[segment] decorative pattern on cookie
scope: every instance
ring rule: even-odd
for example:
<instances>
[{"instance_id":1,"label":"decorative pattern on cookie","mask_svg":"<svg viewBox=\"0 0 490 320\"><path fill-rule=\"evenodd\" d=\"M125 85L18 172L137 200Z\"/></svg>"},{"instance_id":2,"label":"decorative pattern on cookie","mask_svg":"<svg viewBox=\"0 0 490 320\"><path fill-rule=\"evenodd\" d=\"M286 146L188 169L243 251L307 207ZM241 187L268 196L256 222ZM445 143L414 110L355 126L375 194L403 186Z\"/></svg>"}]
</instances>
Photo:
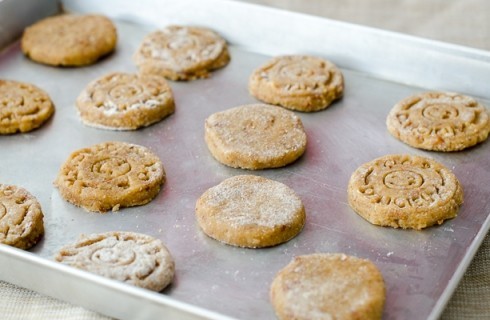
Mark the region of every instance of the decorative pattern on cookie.
<instances>
[{"instance_id":1,"label":"decorative pattern on cookie","mask_svg":"<svg viewBox=\"0 0 490 320\"><path fill-rule=\"evenodd\" d=\"M296 236L302 229L305 223L305 211L301 200L292 189L281 183L257 176L247 175L242 175L226 179L218 185L207 190L198 200L196 204L196 214L197 220L204 233L210 237L230 245L242 247L257 248L274 246L285 242Z\"/></svg>"},{"instance_id":2,"label":"decorative pattern on cookie","mask_svg":"<svg viewBox=\"0 0 490 320\"><path fill-rule=\"evenodd\" d=\"M208 117L205 122L205 140L212 155L220 162L231 167L255 170L260 169L282 167L298 159L305 152L307 139L301 120L292 112L278 107L262 104L253 104L238 107L214 114Z\"/></svg>"},{"instance_id":3,"label":"decorative pattern on cookie","mask_svg":"<svg viewBox=\"0 0 490 320\"><path fill-rule=\"evenodd\" d=\"M384 226L418 229L426 228L435 224L441 224L445 220L455 217L460 206L463 202L463 190L456 176L448 169L434 160L418 156L402 155L388 155L376 159L361 166L352 174L348 188L348 198L350 206L360 215L373 224Z\"/></svg>"},{"instance_id":4,"label":"decorative pattern on cookie","mask_svg":"<svg viewBox=\"0 0 490 320\"><path fill-rule=\"evenodd\" d=\"M340 70L331 62L320 58L309 56L281 56L272 59L262 66L253 72L249 80L249 91L251 95L264 102L282 106L289 109L306 112L310 112L322 110L326 108L335 100L339 98L343 95L343 76Z\"/></svg>"},{"instance_id":5,"label":"decorative pattern on cookie","mask_svg":"<svg viewBox=\"0 0 490 320\"><path fill-rule=\"evenodd\" d=\"M458 151L470 147L486 140L490 131L490 113L485 107L474 99L470 97L454 93L436 92L427 92L408 97L396 104L390 112L386 121L389 132L398 139L415 148L438 151Z\"/></svg>"},{"instance_id":6,"label":"decorative pattern on cookie","mask_svg":"<svg viewBox=\"0 0 490 320\"><path fill-rule=\"evenodd\" d=\"M134 56L134 60L141 73L148 73L163 76L172 80L190 80L208 77L210 71L223 67L230 61L230 57L225 40L212 30L200 27L169 26L164 29L153 32L146 36Z\"/></svg>"},{"instance_id":7,"label":"decorative pattern on cookie","mask_svg":"<svg viewBox=\"0 0 490 320\"><path fill-rule=\"evenodd\" d=\"M108 232L99 234L82 235L76 243L63 247L56 256L54 260L73 267L126 283L158 292L164 289L173 280L175 268L173 259L169 251L160 240L147 235L129 232Z\"/></svg>"},{"instance_id":8,"label":"decorative pattern on cookie","mask_svg":"<svg viewBox=\"0 0 490 320\"><path fill-rule=\"evenodd\" d=\"M56 179L55 184L59 189L61 196L66 200L89 211L103 212L111 210L116 211L121 207L127 207L141 205L148 203L159 193L161 185L165 182L165 174L163 166L159 158L148 149L142 146L120 142L105 142L75 151L70 156L62 166Z\"/></svg>"}]
</instances>

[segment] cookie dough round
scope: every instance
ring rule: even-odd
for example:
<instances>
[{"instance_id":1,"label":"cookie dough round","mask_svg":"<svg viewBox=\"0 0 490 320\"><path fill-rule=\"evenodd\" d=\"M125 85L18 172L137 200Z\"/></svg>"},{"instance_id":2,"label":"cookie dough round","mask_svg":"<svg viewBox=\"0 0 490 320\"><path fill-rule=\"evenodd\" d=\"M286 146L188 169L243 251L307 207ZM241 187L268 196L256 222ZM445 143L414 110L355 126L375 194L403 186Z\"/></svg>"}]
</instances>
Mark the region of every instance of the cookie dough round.
<instances>
[{"instance_id":1,"label":"cookie dough round","mask_svg":"<svg viewBox=\"0 0 490 320\"><path fill-rule=\"evenodd\" d=\"M307 139L301 120L292 112L278 107L262 104L253 104L238 107L214 114L208 117L205 122L205 141L212 155L220 162L231 167L255 170L260 169L282 167L298 159L305 152Z\"/></svg>"},{"instance_id":2,"label":"cookie dough round","mask_svg":"<svg viewBox=\"0 0 490 320\"><path fill-rule=\"evenodd\" d=\"M0 134L10 134L18 132L29 132L39 127L49 119L54 112L54 107L50 98L46 92L33 85L21 82L6 80L0 80Z\"/></svg>"},{"instance_id":3,"label":"cookie dough round","mask_svg":"<svg viewBox=\"0 0 490 320\"><path fill-rule=\"evenodd\" d=\"M109 278L154 291L161 291L173 280L175 269L173 258L168 250L160 240L147 235L130 232L108 232L99 234L82 235L76 243L65 246L55 255L55 260L64 264Z\"/></svg>"},{"instance_id":4,"label":"cookie dough round","mask_svg":"<svg viewBox=\"0 0 490 320\"><path fill-rule=\"evenodd\" d=\"M490 131L490 113L485 107L474 99L470 97L454 93L436 92L426 92L405 98L393 107L388 116L386 122L388 130L392 135L410 146L421 149L446 152L463 150L486 140Z\"/></svg>"},{"instance_id":5,"label":"cookie dough round","mask_svg":"<svg viewBox=\"0 0 490 320\"><path fill-rule=\"evenodd\" d=\"M215 32L209 29L201 27L174 26L169 26L162 30L154 31L146 36L134 56L134 60L141 73L148 73L163 76L172 80L191 80L199 78L204 78L209 76L210 71L223 67L229 63L230 59L226 41Z\"/></svg>"},{"instance_id":6,"label":"cookie dough round","mask_svg":"<svg viewBox=\"0 0 490 320\"><path fill-rule=\"evenodd\" d=\"M361 166L352 174L348 187L348 200L350 205L357 213L370 222L375 225L416 229L422 229L436 224L440 224L447 219L454 218L457 214L459 207L463 202L463 190L456 176L448 169L434 160L418 156L402 155L388 155L376 159Z\"/></svg>"},{"instance_id":7,"label":"cookie dough round","mask_svg":"<svg viewBox=\"0 0 490 320\"><path fill-rule=\"evenodd\" d=\"M35 197L31 195L28 191L22 188L10 185L6 185L0 184L0 243L23 249L28 249L35 245L44 233L43 215L40 204Z\"/></svg>"},{"instance_id":8,"label":"cookie dough round","mask_svg":"<svg viewBox=\"0 0 490 320\"><path fill-rule=\"evenodd\" d=\"M165 174L163 166L159 158L148 149L138 145L121 142L105 142L75 151L69 157L62 166L55 181L55 185L64 199L89 211L100 212L105 212L109 210L117 211L121 207L127 207L141 205L148 203L159 193L161 186L165 181Z\"/></svg>"},{"instance_id":9,"label":"cookie dough round","mask_svg":"<svg viewBox=\"0 0 490 320\"><path fill-rule=\"evenodd\" d=\"M25 29L21 42L22 50L26 56L35 61L41 63L56 66L70 66L74 67L88 65L95 62L100 58L112 52L116 46L117 38L117 34L115 26L107 17L99 15L60 15L44 19Z\"/></svg>"},{"instance_id":10,"label":"cookie dough round","mask_svg":"<svg viewBox=\"0 0 490 320\"><path fill-rule=\"evenodd\" d=\"M95 127L114 130L133 130L153 124L161 120L175 111L175 106L172 92L164 78L153 75L136 75L125 73L116 72L104 76L92 82L82 91L77 100L77 106L79 114L84 124Z\"/></svg>"},{"instance_id":11,"label":"cookie dough round","mask_svg":"<svg viewBox=\"0 0 490 320\"><path fill-rule=\"evenodd\" d=\"M291 319L302 320L321 319L352 320L356 319L375 320L381 319L385 300L385 288L382 275L376 266L368 260L342 254L312 254L297 257L277 274L272 283L270 291L270 298L278 318L282 320Z\"/></svg>"},{"instance_id":12,"label":"cookie dough round","mask_svg":"<svg viewBox=\"0 0 490 320\"><path fill-rule=\"evenodd\" d=\"M251 95L264 102L282 106L289 109L305 112L310 112L322 110L326 108L335 100L342 96L344 86L342 72L332 63L324 59L310 56L281 56L272 59L262 66L253 72L249 80L249 91Z\"/></svg>"}]
</instances>

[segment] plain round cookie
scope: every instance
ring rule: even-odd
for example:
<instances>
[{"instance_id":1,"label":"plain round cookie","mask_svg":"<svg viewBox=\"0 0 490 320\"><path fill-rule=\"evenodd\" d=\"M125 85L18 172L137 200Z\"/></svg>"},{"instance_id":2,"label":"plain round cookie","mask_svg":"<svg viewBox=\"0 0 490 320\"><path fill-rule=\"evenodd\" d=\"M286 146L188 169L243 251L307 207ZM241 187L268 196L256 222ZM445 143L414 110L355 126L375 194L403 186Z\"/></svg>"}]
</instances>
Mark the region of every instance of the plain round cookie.
<instances>
[{"instance_id":1,"label":"plain round cookie","mask_svg":"<svg viewBox=\"0 0 490 320\"><path fill-rule=\"evenodd\" d=\"M375 225L416 229L422 229L436 224L440 224L447 219L454 218L457 214L459 207L463 202L463 190L456 176L448 169L441 164L431 159L418 156L404 155L387 155L361 165L351 176L348 187L348 200L351 207L361 216Z\"/></svg>"},{"instance_id":2,"label":"plain round cookie","mask_svg":"<svg viewBox=\"0 0 490 320\"><path fill-rule=\"evenodd\" d=\"M127 207L141 205L148 203L159 193L161 186L165 181L165 171L159 158L148 149L138 145L121 142L105 142L75 151L69 157L62 166L54 183L63 198L73 204L81 207L89 211L104 212L111 210L116 211L121 207Z\"/></svg>"},{"instance_id":3,"label":"plain round cookie","mask_svg":"<svg viewBox=\"0 0 490 320\"><path fill-rule=\"evenodd\" d=\"M31 84L21 82L6 80L0 80L0 134L10 134L18 132L29 132L39 127L43 124L51 117L54 112L54 107L50 98L46 92Z\"/></svg>"},{"instance_id":4,"label":"plain round cookie","mask_svg":"<svg viewBox=\"0 0 490 320\"><path fill-rule=\"evenodd\" d=\"M56 66L80 66L92 64L102 57L113 51L116 45L117 39L117 34L115 26L107 17L99 15L58 15L60 16L49 17L40 21L25 29L22 37L21 44L22 50L26 56L35 61L41 63Z\"/></svg>"},{"instance_id":5,"label":"plain round cookie","mask_svg":"<svg viewBox=\"0 0 490 320\"><path fill-rule=\"evenodd\" d=\"M64 246L55 256L55 260L64 264L109 278L154 291L161 291L172 282L175 270L174 260L166 247L160 240L147 235L130 232L108 232L99 234L82 235L76 243Z\"/></svg>"},{"instance_id":6,"label":"plain round cookie","mask_svg":"<svg viewBox=\"0 0 490 320\"><path fill-rule=\"evenodd\" d=\"M43 215L40 204L35 197L30 194L27 190L16 186L0 184L0 243L23 249L28 249L35 245L44 233Z\"/></svg>"},{"instance_id":7,"label":"plain round cookie","mask_svg":"<svg viewBox=\"0 0 490 320\"><path fill-rule=\"evenodd\" d=\"M291 319L300 320L323 319L350 320L379 320L382 316L385 299L385 287L382 275L376 266L368 260L342 254L310 254L312 255L297 256L284 268L277 273L271 285L270 292L270 299L278 318L282 320Z\"/></svg>"},{"instance_id":8,"label":"plain round cookie","mask_svg":"<svg viewBox=\"0 0 490 320\"><path fill-rule=\"evenodd\" d=\"M77 108L80 116L84 124L95 127L114 130L133 130L153 124L161 120L175 111L175 106L172 92L164 78L153 75L137 75L118 72L114 72L106 75L93 81L82 91L77 100Z\"/></svg>"},{"instance_id":9,"label":"plain round cookie","mask_svg":"<svg viewBox=\"0 0 490 320\"><path fill-rule=\"evenodd\" d=\"M427 150L440 151L459 151L477 144L486 140L490 131L490 113L485 107L474 99L470 97L455 93L437 92L427 92L408 97L397 103L388 114L386 122L388 130L394 137L413 147Z\"/></svg>"},{"instance_id":10,"label":"plain round cookie","mask_svg":"<svg viewBox=\"0 0 490 320\"><path fill-rule=\"evenodd\" d=\"M208 77L211 71L223 67L229 63L230 59L226 41L215 32L207 28L199 27L192 27L171 25L161 30L155 31L147 35L143 40L133 58L141 73L148 73L163 76L172 80L190 80Z\"/></svg>"},{"instance_id":11,"label":"plain round cookie","mask_svg":"<svg viewBox=\"0 0 490 320\"><path fill-rule=\"evenodd\" d=\"M326 108L335 100L342 97L344 85L342 72L331 62L317 57L296 55L297 56L282 56L274 58L255 70L252 74L249 80L249 91L251 95L264 102L303 112L310 112L322 110Z\"/></svg>"},{"instance_id":12,"label":"plain round cookie","mask_svg":"<svg viewBox=\"0 0 490 320\"><path fill-rule=\"evenodd\" d=\"M300 118L292 112L278 107L262 104L251 104L237 107L213 114L205 120L205 141L212 155L220 162L231 167L255 170L260 169L282 167L297 160L304 152L306 148L307 138Z\"/></svg>"},{"instance_id":13,"label":"plain round cookie","mask_svg":"<svg viewBox=\"0 0 490 320\"><path fill-rule=\"evenodd\" d=\"M302 229L305 223L305 211L301 200L292 189L281 183L261 177L249 175L242 175L226 179L218 185L207 190L198 200L196 204L196 217L199 225L206 235L212 238L230 245L251 248L257 248L274 246L285 242L296 236Z\"/></svg>"}]
</instances>

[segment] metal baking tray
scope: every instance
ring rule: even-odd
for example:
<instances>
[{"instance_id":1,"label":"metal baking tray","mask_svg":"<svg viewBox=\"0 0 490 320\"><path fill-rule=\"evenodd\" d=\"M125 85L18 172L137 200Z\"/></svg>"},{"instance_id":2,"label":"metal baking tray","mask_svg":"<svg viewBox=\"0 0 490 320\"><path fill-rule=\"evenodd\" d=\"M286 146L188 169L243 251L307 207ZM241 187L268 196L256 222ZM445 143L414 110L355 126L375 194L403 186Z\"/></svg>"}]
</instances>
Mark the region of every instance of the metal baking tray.
<instances>
[{"instance_id":1,"label":"metal baking tray","mask_svg":"<svg viewBox=\"0 0 490 320\"><path fill-rule=\"evenodd\" d=\"M117 22L119 42L115 53L94 65L81 68L55 68L34 63L22 55L18 40L0 52L0 77L33 83L49 92L56 106L56 114L45 126L33 132L0 137L0 182L24 186L40 200L45 216L46 233L42 241L28 252L0 245L0 279L121 319L275 319L268 297L269 286L276 272L297 255L319 252L342 252L372 260L382 271L387 289L384 319L437 319L490 227L490 141L458 153L434 153L411 148L392 137L385 128L385 116L395 103L408 95L427 90L449 90L472 95L488 106L490 102L490 53L309 16L231 1L215 0L152 1L106 0L67 0L62 3L65 10L77 12L101 12ZM255 101L247 92L248 77L253 70L274 55L296 53L317 55L330 59L342 68L345 78L345 96L326 110L314 113L297 113L303 121L308 137L307 151L298 161L284 168L251 172L227 167L213 160L203 140L204 119L212 113ZM228 66L213 73L209 79L186 82L170 82L176 101L176 113L161 122L139 131L115 132L83 126L75 111L75 99L88 82L111 71L137 72L131 57L145 34L168 24L200 25L210 27L224 36L230 43L232 60ZM361 164L384 154L407 153L431 157L451 168L460 180L465 192L465 202L455 219L422 231L398 230L371 225L352 211L347 204L346 188L351 173ZM295 190L303 200L307 215L306 227L298 236L285 244L272 248L256 250L231 247L206 237L196 224L194 216L195 200L208 188L229 177L240 174L256 174L283 182ZM125 141L150 147L163 161L168 178L160 194L147 205L104 214L89 213L64 201L52 184L60 166L73 150L109 140ZM112 230L131 230L160 238L172 252L176 262L176 277L172 285L161 293L154 293L52 262L53 254L64 244L73 242L82 233L94 233Z\"/></svg>"}]
</instances>

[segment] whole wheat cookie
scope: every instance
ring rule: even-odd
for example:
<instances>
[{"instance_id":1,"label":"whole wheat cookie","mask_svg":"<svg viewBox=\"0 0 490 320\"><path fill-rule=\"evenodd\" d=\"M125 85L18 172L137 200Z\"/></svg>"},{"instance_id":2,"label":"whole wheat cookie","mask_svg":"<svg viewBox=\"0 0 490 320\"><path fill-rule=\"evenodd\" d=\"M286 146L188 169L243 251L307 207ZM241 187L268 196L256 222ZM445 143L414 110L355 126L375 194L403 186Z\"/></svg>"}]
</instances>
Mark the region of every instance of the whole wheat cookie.
<instances>
[{"instance_id":1,"label":"whole wheat cookie","mask_svg":"<svg viewBox=\"0 0 490 320\"><path fill-rule=\"evenodd\" d=\"M376 159L361 166L352 174L348 187L348 200L351 207L360 215L373 224L384 226L418 229L426 228L435 224L441 224L445 220L455 217L460 206L463 202L463 190L456 176L448 169L434 160L418 156L402 155L388 155Z\"/></svg>"},{"instance_id":2,"label":"whole wheat cookie","mask_svg":"<svg viewBox=\"0 0 490 320\"><path fill-rule=\"evenodd\" d=\"M169 26L162 30L155 31L147 35L143 40L140 46L134 56L134 61L138 67L141 73L147 73L160 75L172 80L190 80L208 77L210 71L223 67L229 63L230 59L226 41L215 32L209 29L201 27Z\"/></svg>"},{"instance_id":3,"label":"whole wheat cookie","mask_svg":"<svg viewBox=\"0 0 490 320\"><path fill-rule=\"evenodd\" d=\"M48 94L34 85L21 82L6 80L0 80L0 134L10 134L18 132L29 132L39 127L49 119L54 112L54 106Z\"/></svg>"},{"instance_id":4,"label":"whole wheat cookie","mask_svg":"<svg viewBox=\"0 0 490 320\"><path fill-rule=\"evenodd\" d=\"M252 74L249 80L249 91L251 95L264 102L281 106L289 109L306 112L318 111L326 108L335 100L342 97L344 85L342 72L332 62L316 57L295 55L297 56L282 56L274 58L255 70Z\"/></svg>"},{"instance_id":5,"label":"whole wheat cookie","mask_svg":"<svg viewBox=\"0 0 490 320\"><path fill-rule=\"evenodd\" d=\"M80 66L92 64L102 57L112 52L116 46L117 38L117 34L115 26L107 17L99 15L58 15L60 16L49 17L40 21L25 29L22 37L21 44L22 50L26 56L35 61L40 63L57 66Z\"/></svg>"},{"instance_id":6,"label":"whole wheat cookie","mask_svg":"<svg viewBox=\"0 0 490 320\"><path fill-rule=\"evenodd\" d=\"M207 190L198 200L196 204L196 216L198 223L204 232L210 237L230 245L242 247L257 248L274 246L285 242L296 236L302 229L305 223L305 211L301 200L292 189L281 183L258 176L242 175L226 179L218 185Z\"/></svg>"},{"instance_id":7,"label":"whole wheat cookie","mask_svg":"<svg viewBox=\"0 0 490 320\"><path fill-rule=\"evenodd\" d=\"M121 142L105 142L75 151L69 157L62 166L54 183L63 198L68 201L89 211L102 212L111 210L116 211L121 207L127 207L141 205L148 203L159 193L161 186L165 181L165 174L163 166L159 158L148 149L138 145Z\"/></svg>"},{"instance_id":8,"label":"whole wheat cookie","mask_svg":"<svg viewBox=\"0 0 490 320\"><path fill-rule=\"evenodd\" d=\"M35 197L30 194L27 190L16 186L0 184L0 243L23 249L28 249L35 245L44 233L43 215L40 204Z\"/></svg>"},{"instance_id":9,"label":"whole wheat cookie","mask_svg":"<svg viewBox=\"0 0 490 320\"><path fill-rule=\"evenodd\" d=\"M160 240L147 235L130 232L108 232L99 234L82 235L76 243L64 246L55 256L55 260L64 264L109 278L154 291L161 291L172 282L175 270L174 260L166 247Z\"/></svg>"},{"instance_id":10,"label":"whole wheat cookie","mask_svg":"<svg viewBox=\"0 0 490 320\"><path fill-rule=\"evenodd\" d=\"M105 129L120 130L133 130L153 124L161 120L175 111L175 106L172 92L164 78L153 75L136 75L117 72L111 73L93 81L82 91L77 100L77 107L83 123L87 125Z\"/></svg>"},{"instance_id":11,"label":"whole wheat cookie","mask_svg":"<svg viewBox=\"0 0 490 320\"><path fill-rule=\"evenodd\" d=\"M291 319L301 320L320 319L351 320L363 319L368 320L381 319L385 300L385 287L382 275L376 266L368 260L342 254L310 254L312 255L297 256L284 268L277 273L271 285L270 292L270 298L278 318L282 320Z\"/></svg>"},{"instance_id":12,"label":"whole wheat cookie","mask_svg":"<svg viewBox=\"0 0 490 320\"><path fill-rule=\"evenodd\" d=\"M262 104L251 104L237 107L210 115L205 122L205 141L212 155L220 162L231 167L255 170L260 169L282 167L298 159L305 152L307 139L301 120L292 112L278 107Z\"/></svg>"},{"instance_id":13,"label":"whole wheat cookie","mask_svg":"<svg viewBox=\"0 0 490 320\"><path fill-rule=\"evenodd\" d=\"M454 93L438 92L427 92L408 97L396 104L389 113L386 122L388 130L394 137L415 148L438 151L458 151L470 147L486 140L490 131L490 113L485 107L474 99L470 97Z\"/></svg>"}]
</instances>

